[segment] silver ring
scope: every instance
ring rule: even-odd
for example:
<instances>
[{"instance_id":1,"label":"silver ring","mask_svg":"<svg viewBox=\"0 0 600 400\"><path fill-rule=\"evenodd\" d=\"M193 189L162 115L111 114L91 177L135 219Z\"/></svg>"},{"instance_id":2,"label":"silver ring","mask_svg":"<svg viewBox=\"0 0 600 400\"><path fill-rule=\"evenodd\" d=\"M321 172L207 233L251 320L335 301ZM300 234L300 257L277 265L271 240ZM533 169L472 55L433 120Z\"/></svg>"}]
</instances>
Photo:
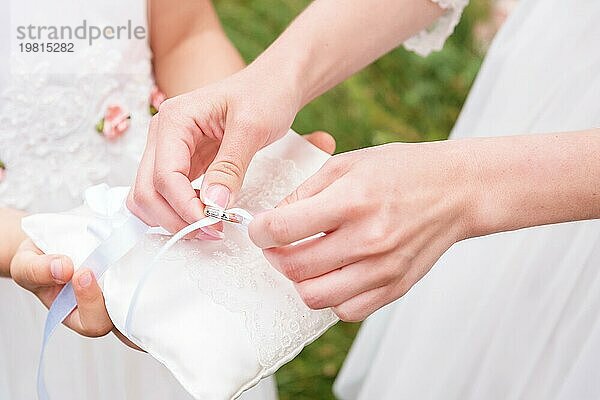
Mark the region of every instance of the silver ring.
<instances>
[{"instance_id":1,"label":"silver ring","mask_svg":"<svg viewBox=\"0 0 600 400\"><path fill-rule=\"evenodd\" d=\"M213 206L205 206L204 214L208 217L219 219L223 221L240 224L243 222L243 218L241 216Z\"/></svg>"}]
</instances>

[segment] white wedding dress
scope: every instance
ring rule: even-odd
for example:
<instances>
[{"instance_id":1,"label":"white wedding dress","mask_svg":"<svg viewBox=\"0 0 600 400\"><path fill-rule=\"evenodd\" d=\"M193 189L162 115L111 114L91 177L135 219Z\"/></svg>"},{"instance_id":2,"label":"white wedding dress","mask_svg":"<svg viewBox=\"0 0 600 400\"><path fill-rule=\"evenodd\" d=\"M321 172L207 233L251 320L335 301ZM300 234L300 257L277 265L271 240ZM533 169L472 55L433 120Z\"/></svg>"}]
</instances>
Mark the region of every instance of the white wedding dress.
<instances>
[{"instance_id":1,"label":"white wedding dress","mask_svg":"<svg viewBox=\"0 0 600 400\"><path fill-rule=\"evenodd\" d=\"M78 26L85 17L90 25L124 25L130 18L135 25L146 26L146 4L145 0L81 2L74 0L58 0L50 3L37 0L4 3L0 21L0 158L6 165L6 174L0 185L0 205L33 212L54 212L68 210L81 204L86 187L102 182L112 185L131 185L144 146L147 126L150 119L148 100L153 84L151 69L151 54L146 40L112 41L110 47L98 41L92 47L82 46L72 55L35 56L11 52L10 39L14 34L14 22L50 24L59 22ZM46 357L46 382L52 398L64 400L165 400L192 399L163 366L148 355L125 347L111 334L101 339L86 339L61 326L50 342ZM36 398L36 375L46 310L36 298L7 279L0 279L0 400L30 400ZM131 128L117 141L109 141L96 133L95 126L109 104L118 104L131 113ZM267 379L240 398L247 400L268 400L277 398L273 379ZM7 234L0 231L0 240Z\"/></svg>"},{"instance_id":2,"label":"white wedding dress","mask_svg":"<svg viewBox=\"0 0 600 400\"><path fill-rule=\"evenodd\" d=\"M442 257L429 274L404 297L375 314L365 322L347 359L335 386L336 395L343 400L456 399L575 399L579 400L600 398L600 255L600 220L541 227L468 240L457 244ZM596 0L523 0L499 33L489 52L453 133L452 138L577 130L600 126L600 2Z\"/></svg>"}]
</instances>

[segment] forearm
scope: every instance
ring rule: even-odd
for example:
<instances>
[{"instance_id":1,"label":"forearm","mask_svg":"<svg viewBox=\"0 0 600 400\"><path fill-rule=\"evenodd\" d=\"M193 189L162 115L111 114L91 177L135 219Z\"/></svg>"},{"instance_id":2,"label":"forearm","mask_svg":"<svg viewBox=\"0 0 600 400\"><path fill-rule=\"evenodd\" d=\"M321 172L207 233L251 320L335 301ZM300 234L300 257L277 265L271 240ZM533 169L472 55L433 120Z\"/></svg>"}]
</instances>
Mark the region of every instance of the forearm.
<instances>
[{"instance_id":1,"label":"forearm","mask_svg":"<svg viewBox=\"0 0 600 400\"><path fill-rule=\"evenodd\" d=\"M2 223L0 224L3 235L2 240L0 240L0 277L10 277L10 263L19 245L26 237L24 233L21 229L21 220L25 213L12 209L0 208L0 220Z\"/></svg>"},{"instance_id":2,"label":"forearm","mask_svg":"<svg viewBox=\"0 0 600 400\"><path fill-rule=\"evenodd\" d=\"M472 160L474 179L479 188L476 192L471 236L482 235L534 226L580 220L600 218L600 128L587 131L557 134L508 137L484 139L474 139L469 147L467 158Z\"/></svg>"},{"instance_id":3,"label":"forearm","mask_svg":"<svg viewBox=\"0 0 600 400\"><path fill-rule=\"evenodd\" d=\"M288 28L250 67L260 69L274 80L273 84L294 92L297 97L298 108L302 107L316 97L323 93L366 66L416 33L429 26L443 14L443 10L431 0L378 0L374 1L354 0L315 0Z\"/></svg>"},{"instance_id":4,"label":"forearm","mask_svg":"<svg viewBox=\"0 0 600 400\"><path fill-rule=\"evenodd\" d=\"M169 98L198 88L231 75L244 67L245 63L237 50L227 37L221 26L220 22L211 2L207 0L184 0L176 7L172 7L172 3L164 0L152 0L150 9L151 45L154 54L153 65L156 80L159 87Z\"/></svg>"},{"instance_id":5,"label":"forearm","mask_svg":"<svg viewBox=\"0 0 600 400\"><path fill-rule=\"evenodd\" d=\"M176 47L172 52L163 57L155 59L155 76L157 84L166 95L170 97L185 93L226 77L238 71L244 67L244 62L222 31L207 31L189 38Z\"/></svg>"}]
</instances>

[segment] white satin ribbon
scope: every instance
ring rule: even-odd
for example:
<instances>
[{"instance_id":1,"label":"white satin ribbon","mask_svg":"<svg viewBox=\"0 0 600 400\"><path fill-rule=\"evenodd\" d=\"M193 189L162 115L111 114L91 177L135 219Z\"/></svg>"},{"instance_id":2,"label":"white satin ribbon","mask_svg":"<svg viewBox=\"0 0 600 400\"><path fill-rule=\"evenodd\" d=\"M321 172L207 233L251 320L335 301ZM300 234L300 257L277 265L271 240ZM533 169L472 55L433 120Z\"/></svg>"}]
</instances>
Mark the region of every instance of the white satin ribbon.
<instances>
[{"instance_id":1,"label":"white satin ribbon","mask_svg":"<svg viewBox=\"0 0 600 400\"><path fill-rule=\"evenodd\" d=\"M202 228L221 222L221 220L213 217L207 217L184 228L171 237L169 241L163 245L151 262L145 266L142 273L142 277L137 284L132 296L127 312L125 326L125 332L126 336L131 336L131 326L132 320L138 301L140 294L147 280L158 264L159 259L176 244L180 240L189 234ZM253 217L250 213L243 209L239 208L225 210L231 213L237 214L243 217L243 224L233 224L242 227L246 227L252 221Z\"/></svg>"},{"instance_id":2,"label":"white satin ribbon","mask_svg":"<svg viewBox=\"0 0 600 400\"><path fill-rule=\"evenodd\" d=\"M98 280L105 273L109 266L115 263L124 256L149 232L162 232L148 226L134 215L130 215L121 226L115 229L88 257L82 264L91 270ZM38 369L37 388L39 400L50 400L45 384L44 373L44 356L48 341L57 328L77 306L72 284L68 283L63 288L49 309L46 321ZM160 258L175 244L187 235L201 228L209 226L222 221L216 218L207 217L188 226L175 234L160 250L151 262L145 266L142 276L135 289L127 313L124 333L129 337L132 319L137 305L140 294L148 278L157 265ZM246 226L254 218L246 210L235 208L226 211L238 214L243 217L244 224L239 226Z\"/></svg>"},{"instance_id":3,"label":"white satin ribbon","mask_svg":"<svg viewBox=\"0 0 600 400\"><path fill-rule=\"evenodd\" d=\"M149 227L135 216L130 215L121 226L115 229L110 236L97 247L82 264L91 270L98 280L107 269L111 265L127 254L143 237ZM45 324L43 340L38 368L37 383L38 399L43 400L49 400L49 396L45 386L44 371L44 355L49 339L56 329L76 307L77 303L71 283L67 283L62 289L50 307Z\"/></svg>"}]
</instances>

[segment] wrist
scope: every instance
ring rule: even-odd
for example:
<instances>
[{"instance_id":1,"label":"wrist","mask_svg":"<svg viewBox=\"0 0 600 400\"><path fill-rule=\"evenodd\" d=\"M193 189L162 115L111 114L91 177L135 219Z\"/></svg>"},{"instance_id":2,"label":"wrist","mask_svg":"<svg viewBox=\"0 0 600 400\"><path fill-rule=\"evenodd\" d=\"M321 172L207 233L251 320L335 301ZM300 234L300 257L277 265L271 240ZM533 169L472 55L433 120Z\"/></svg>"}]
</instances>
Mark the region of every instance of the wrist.
<instances>
[{"instance_id":1,"label":"wrist","mask_svg":"<svg viewBox=\"0 0 600 400\"><path fill-rule=\"evenodd\" d=\"M481 158L481 154L473 148L474 140L466 139L464 140L448 140L442 150L446 157L446 161L450 170L450 176L445 178L452 182L448 192L448 196L453 196L454 212L458 215L457 222L458 241L488 234L489 220L485 217L489 214L486 208L489 204L486 199L486 194L484 180L482 173L484 162Z\"/></svg>"},{"instance_id":2,"label":"wrist","mask_svg":"<svg viewBox=\"0 0 600 400\"><path fill-rule=\"evenodd\" d=\"M481 151L477 143L477 139L467 139L457 141L460 147L464 148L464 162L462 166L465 174L465 180L469 182L470 190L465 202L465 239L474 237L483 236L493 233L496 219L499 211L496 206L495 202L490 201L490 194L492 191L490 187L490 183L486 176L486 153Z\"/></svg>"},{"instance_id":3,"label":"wrist","mask_svg":"<svg viewBox=\"0 0 600 400\"><path fill-rule=\"evenodd\" d=\"M527 157L521 158L507 139L503 138L476 138L459 140L469 161L466 167L468 178L472 183L472 192L469 207L468 237L483 236L496 233L518 229L526 226L525 221L529 212L525 206L531 189L525 181L523 172L529 169Z\"/></svg>"},{"instance_id":4,"label":"wrist","mask_svg":"<svg viewBox=\"0 0 600 400\"><path fill-rule=\"evenodd\" d=\"M285 102L286 105L295 116L302 108L305 104L306 83L303 78L300 64L292 58L288 58L285 54L280 55L278 51L268 49L265 53L261 54L256 60L246 67L246 72L250 74L252 80L260 82L260 87L266 92L272 93L275 90L275 98Z\"/></svg>"}]
</instances>

